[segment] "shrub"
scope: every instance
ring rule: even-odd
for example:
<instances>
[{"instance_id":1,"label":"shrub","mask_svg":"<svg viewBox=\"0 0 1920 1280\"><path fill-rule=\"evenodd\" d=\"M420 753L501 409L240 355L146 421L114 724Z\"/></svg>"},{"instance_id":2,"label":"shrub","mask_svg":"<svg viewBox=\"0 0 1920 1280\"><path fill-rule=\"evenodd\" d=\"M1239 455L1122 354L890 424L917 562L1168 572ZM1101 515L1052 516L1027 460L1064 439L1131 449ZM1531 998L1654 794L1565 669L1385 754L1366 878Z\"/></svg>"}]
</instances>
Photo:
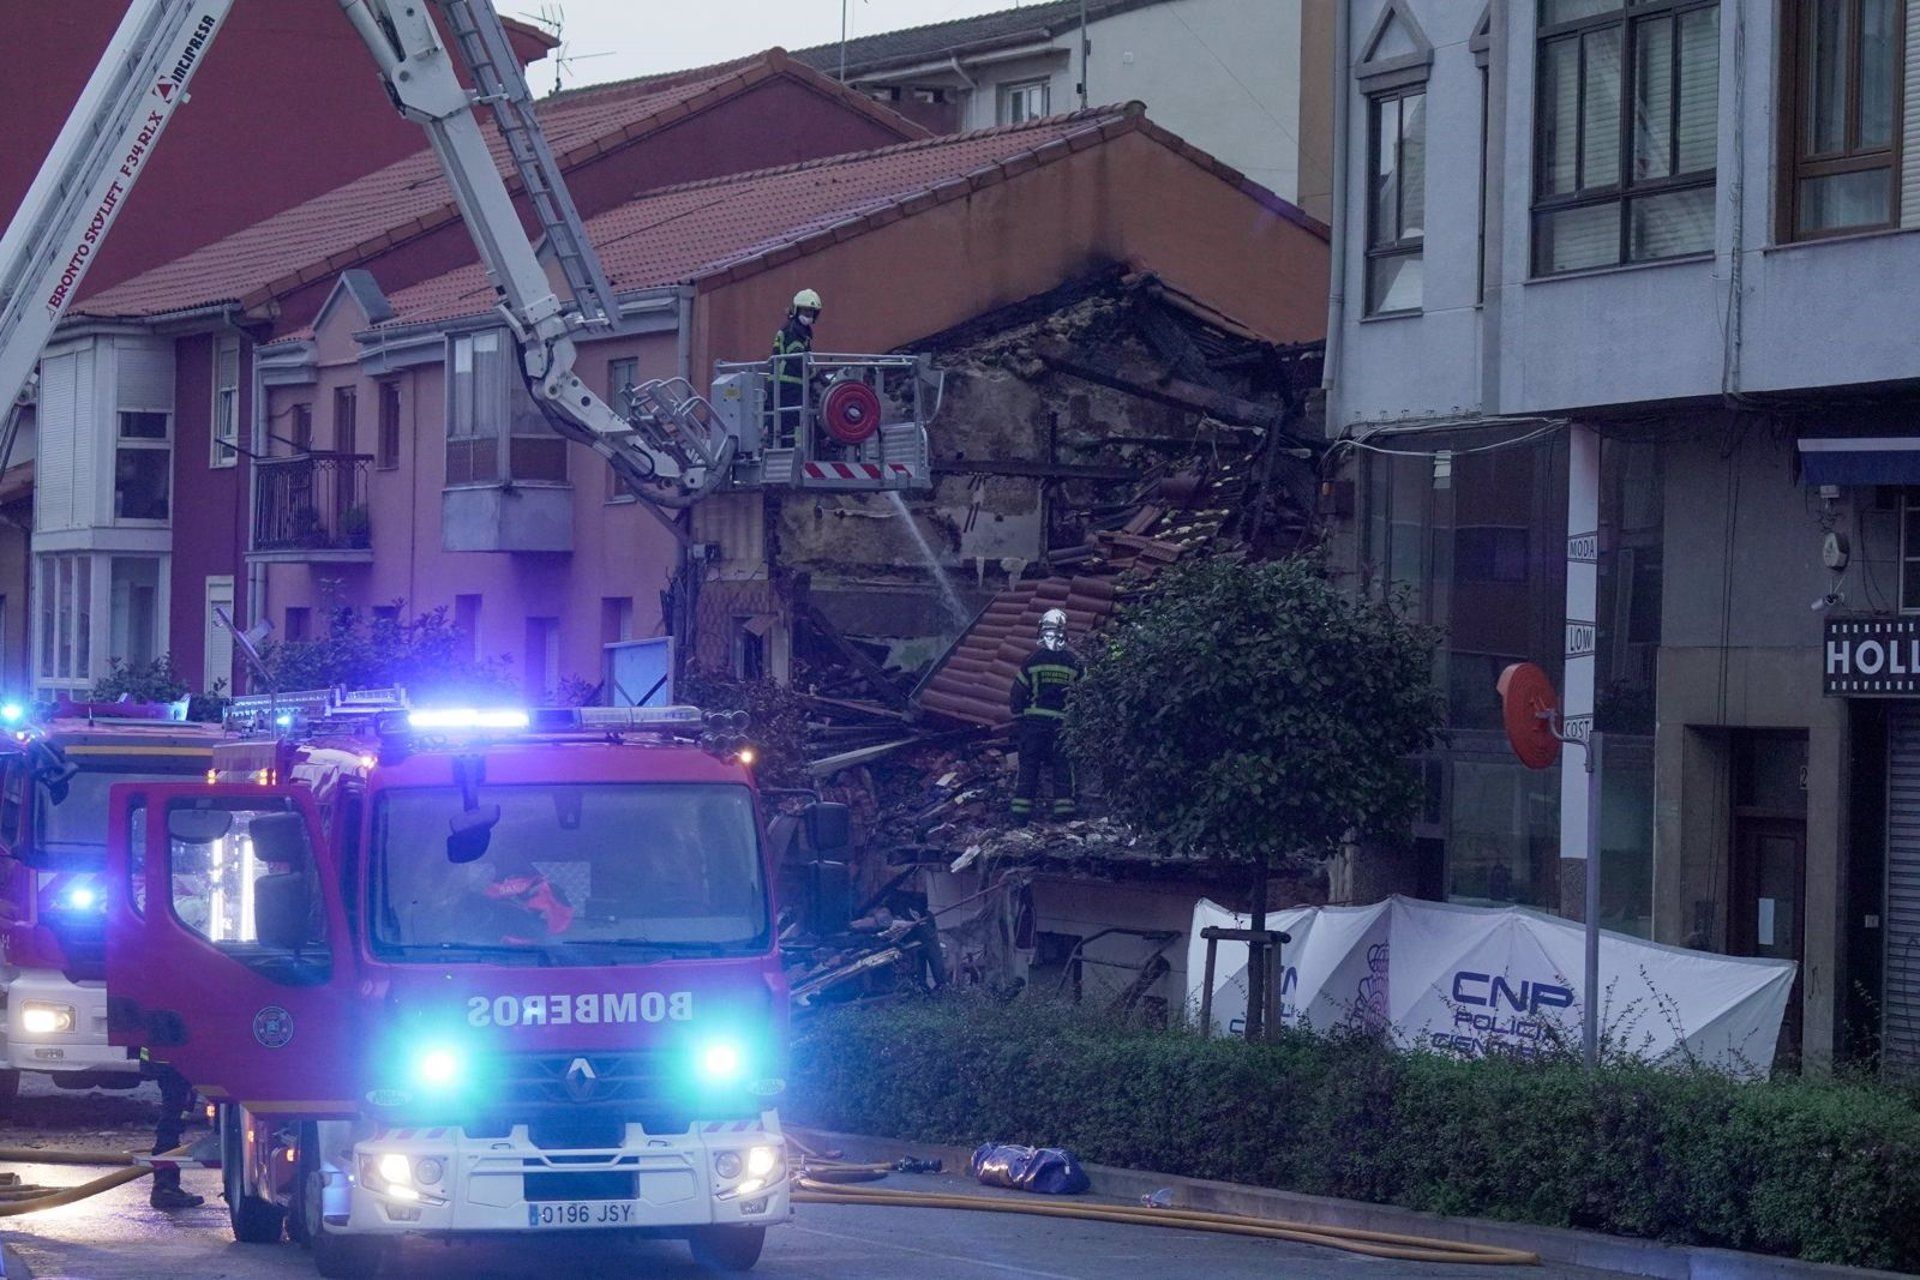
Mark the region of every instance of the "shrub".
<instances>
[{"instance_id":1,"label":"shrub","mask_svg":"<svg viewBox=\"0 0 1920 1280\"><path fill-rule=\"evenodd\" d=\"M1429 1210L1796 1256L1815 1261L1920 1271L1920 1110L1910 1096L1863 1082L1791 1079L1746 1084L1707 1072L1677 1073L1621 1064L1589 1076L1575 1060L1460 1060L1396 1051L1371 1040L1288 1033L1254 1044L1103 1021L1060 1006L952 997L883 1007L855 1006L825 1010L798 1029L790 1074L798 1116L829 1128L937 1143L970 1144L988 1140L1066 1145L1091 1161Z\"/></svg>"}]
</instances>

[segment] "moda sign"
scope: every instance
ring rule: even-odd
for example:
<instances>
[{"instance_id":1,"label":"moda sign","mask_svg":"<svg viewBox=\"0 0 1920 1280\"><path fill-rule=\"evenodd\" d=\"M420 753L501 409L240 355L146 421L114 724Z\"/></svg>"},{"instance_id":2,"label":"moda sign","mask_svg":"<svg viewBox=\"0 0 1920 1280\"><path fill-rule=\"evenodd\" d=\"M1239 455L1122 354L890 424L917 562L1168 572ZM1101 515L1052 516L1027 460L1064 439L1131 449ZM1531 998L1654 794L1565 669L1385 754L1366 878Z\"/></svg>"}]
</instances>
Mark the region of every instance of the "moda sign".
<instances>
[{"instance_id":1,"label":"moda sign","mask_svg":"<svg viewBox=\"0 0 1920 1280\"><path fill-rule=\"evenodd\" d=\"M1856 697L1920 697L1920 618L1829 619L1825 626L1823 692L1829 696Z\"/></svg>"}]
</instances>

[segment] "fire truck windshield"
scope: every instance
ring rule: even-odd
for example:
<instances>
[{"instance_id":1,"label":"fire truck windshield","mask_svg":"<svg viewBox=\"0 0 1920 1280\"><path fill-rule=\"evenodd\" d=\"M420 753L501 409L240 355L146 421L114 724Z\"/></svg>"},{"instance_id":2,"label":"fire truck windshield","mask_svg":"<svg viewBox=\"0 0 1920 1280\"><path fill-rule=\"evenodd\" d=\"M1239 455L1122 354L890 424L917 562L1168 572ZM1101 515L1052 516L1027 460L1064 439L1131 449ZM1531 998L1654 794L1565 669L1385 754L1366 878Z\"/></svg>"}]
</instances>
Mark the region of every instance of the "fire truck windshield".
<instances>
[{"instance_id":1,"label":"fire truck windshield","mask_svg":"<svg viewBox=\"0 0 1920 1280\"><path fill-rule=\"evenodd\" d=\"M86 859L103 858L107 839L109 787L121 783L182 781L184 771L118 770L88 762L70 781L65 798L56 804L45 787L38 787L34 808L35 848L58 857ZM198 762L194 772L204 768L204 762Z\"/></svg>"},{"instance_id":2,"label":"fire truck windshield","mask_svg":"<svg viewBox=\"0 0 1920 1280\"><path fill-rule=\"evenodd\" d=\"M450 821L464 812L459 788L394 789L379 793L374 808L369 877L375 953L400 962L446 961L468 953L535 963L639 963L665 956L738 954L762 950L768 943L770 921L752 801L746 787L714 784L518 784L480 787L480 803L502 810L481 858L457 865L446 855Z\"/></svg>"}]
</instances>

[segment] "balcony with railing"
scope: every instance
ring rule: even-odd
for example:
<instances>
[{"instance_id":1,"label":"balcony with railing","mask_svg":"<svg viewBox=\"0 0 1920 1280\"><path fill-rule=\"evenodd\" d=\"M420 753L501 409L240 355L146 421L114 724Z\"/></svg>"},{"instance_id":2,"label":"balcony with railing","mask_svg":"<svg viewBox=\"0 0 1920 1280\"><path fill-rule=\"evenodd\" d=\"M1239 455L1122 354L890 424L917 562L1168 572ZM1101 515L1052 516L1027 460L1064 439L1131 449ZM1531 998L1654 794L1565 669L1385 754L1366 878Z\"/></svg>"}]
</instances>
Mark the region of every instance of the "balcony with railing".
<instances>
[{"instance_id":1,"label":"balcony with railing","mask_svg":"<svg viewBox=\"0 0 1920 1280\"><path fill-rule=\"evenodd\" d=\"M256 460L256 480L250 558L256 561L362 563L372 560L370 512L368 505L368 474L374 460L370 455L330 452L309 452L281 458L265 458Z\"/></svg>"}]
</instances>

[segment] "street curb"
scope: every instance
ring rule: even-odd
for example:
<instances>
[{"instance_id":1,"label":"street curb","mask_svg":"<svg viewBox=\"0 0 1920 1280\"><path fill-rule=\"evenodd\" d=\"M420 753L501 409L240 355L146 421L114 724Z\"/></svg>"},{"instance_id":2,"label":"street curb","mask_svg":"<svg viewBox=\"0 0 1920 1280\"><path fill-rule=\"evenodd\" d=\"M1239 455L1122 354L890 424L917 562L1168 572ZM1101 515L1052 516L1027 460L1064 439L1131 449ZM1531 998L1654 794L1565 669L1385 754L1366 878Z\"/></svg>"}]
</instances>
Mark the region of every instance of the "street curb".
<instances>
[{"instance_id":1,"label":"street curb","mask_svg":"<svg viewBox=\"0 0 1920 1280\"><path fill-rule=\"evenodd\" d=\"M1910 1275L1715 1248L1634 1239L1578 1230L1439 1215L1415 1210L1200 1179L1086 1164L1094 1194L1132 1202L1161 1188L1174 1190L1176 1207L1286 1221L1412 1235L1525 1250L1538 1254L1543 1261L1659 1280L1915 1280ZM850 1159L892 1160L902 1157L941 1159L949 1171L966 1172L973 1149L830 1132L801 1125L794 1128L803 1138L845 1151Z\"/></svg>"},{"instance_id":2,"label":"street curb","mask_svg":"<svg viewBox=\"0 0 1920 1280\"><path fill-rule=\"evenodd\" d=\"M10 1246L0 1245L0 1280L32 1280L32 1274Z\"/></svg>"}]
</instances>

